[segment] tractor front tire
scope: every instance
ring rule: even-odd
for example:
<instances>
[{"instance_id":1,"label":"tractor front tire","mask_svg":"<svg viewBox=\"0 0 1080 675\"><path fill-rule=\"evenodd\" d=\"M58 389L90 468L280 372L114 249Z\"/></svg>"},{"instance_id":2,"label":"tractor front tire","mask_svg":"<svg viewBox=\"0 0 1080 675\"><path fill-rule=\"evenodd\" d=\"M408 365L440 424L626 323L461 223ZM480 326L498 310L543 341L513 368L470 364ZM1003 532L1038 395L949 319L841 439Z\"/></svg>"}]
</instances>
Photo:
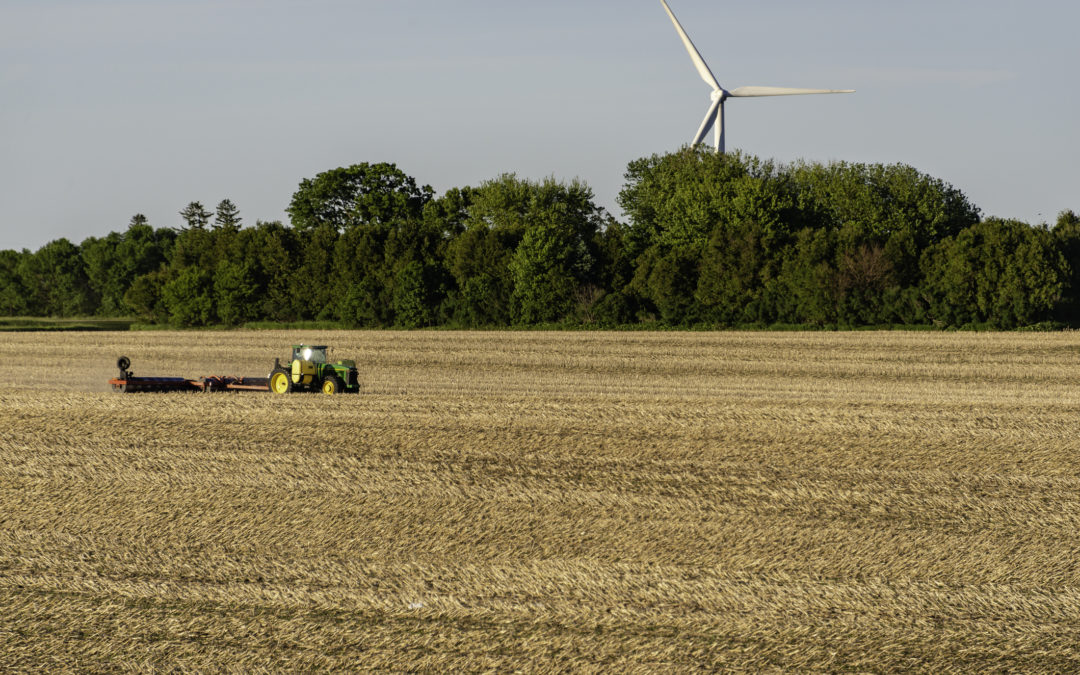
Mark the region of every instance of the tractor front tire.
<instances>
[{"instance_id":1,"label":"tractor front tire","mask_svg":"<svg viewBox=\"0 0 1080 675\"><path fill-rule=\"evenodd\" d=\"M322 392L327 395L335 395L343 392L343 385L338 377L334 375L330 375L323 380L322 387Z\"/></svg>"},{"instance_id":2,"label":"tractor front tire","mask_svg":"<svg viewBox=\"0 0 1080 675\"><path fill-rule=\"evenodd\" d=\"M270 373L269 384L270 391L276 394L286 394L292 392L293 388L293 384L289 373L283 369L276 369Z\"/></svg>"}]
</instances>

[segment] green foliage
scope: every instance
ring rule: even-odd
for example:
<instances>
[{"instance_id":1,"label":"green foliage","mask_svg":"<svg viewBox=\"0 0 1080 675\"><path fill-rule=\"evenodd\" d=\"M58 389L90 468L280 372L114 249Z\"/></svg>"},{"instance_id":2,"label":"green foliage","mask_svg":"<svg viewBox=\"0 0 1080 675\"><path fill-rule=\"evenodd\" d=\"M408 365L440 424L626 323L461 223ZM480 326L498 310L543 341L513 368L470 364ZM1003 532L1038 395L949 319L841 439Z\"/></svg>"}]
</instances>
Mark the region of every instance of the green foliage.
<instances>
[{"instance_id":1,"label":"green foliage","mask_svg":"<svg viewBox=\"0 0 1080 675\"><path fill-rule=\"evenodd\" d=\"M393 164L384 163L374 164L363 163L319 173L314 179L304 179L295 193L287 210L294 227L300 230L311 230L325 225L340 231L367 224L388 224L405 220L419 219L426 203L432 199L433 191L428 185L418 189L415 180L401 171Z\"/></svg>"},{"instance_id":2,"label":"green foliage","mask_svg":"<svg viewBox=\"0 0 1080 675\"><path fill-rule=\"evenodd\" d=\"M461 283L457 320L466 326L473 327L508 325L510 316L509 303L509 294L502 280L483 272L467 278Z\"/></svg>"},{"instance_id":3,"label":"green foliage","mask_svg":"<svg viewBox=\"0 0 1080 675\"><path fill-rule=\"evenodd\" d=\"M676 247L703 247L716 228L737 229L742 223L753 222L761 225L772 239L782 238L788 225L792 199L787 177L774 164L737 153L720 155L701 148L690 148L674 153L631 162L626 177L628 182L619 196L619 202L630 218L631 239L640 251L657 244L663 250Z\"/></svg>"},{"instance_id":4,"label":"green foliage","mask_svg":"<svg viewBox=\"0 0 1080 675\"><path fill-rule=\"evenodd\" d=\"M635 276L630 287L645 300L646 307L656 311L646 313L641 319L659 319L668 325L675 326L693 323L697 318L694 291L698 283L701 254L697 246L690 245L671 248L664 251L662 246L653 245L639 258Z\"/></svg>"},{"instance_id":5,"label":"green foliage","mask_svg":"<svg viewBox=\"0 0 1080 675\"><path fill-rule=\"evenodd\" d=\"M248 238L244 255L254 263L253 273L259 287L256 316L275 321L290 322L298 320L302 307L293 294L292 283L299 264L302 239L299 233L277 221L267 222L258 221Z\"/></svg>"},{"instance_id":6,"label":"green foliage","mask_svg":"<svg viewBox=\"0 0 1080 675\"><path fill-rule=\"evenodd\" d=\"M631 219L626 247L636 267L633 288L666 324L683 325L702 321L714 325L732 325L781 323L849 326L923 320L924 304L919 300L923 274L919 258L925 249L979 222L979 211L954 187L903 165L811 164L777 165L739 154L721 155L694 148L631 162L619 200Z\"/></svg>"},{"instance_id":7,"label":"green foliage","mask_svg":"<svg viewBox=\"0 0 1080 675\"><path fill-rule=\"evenodd\" d=\"M787 249L778 280L779 292L777 303L779 308L773 320L781 323L804 324L820 327L837 323L839 310L838 305L837 273L834 265L835 253L835 233L826 229L804 228L798 232L793 246Z\"/></svg>"},{"instance_id":8,"label":"green foliage","mask_svg":"<svg viewBox=\"0 0 1080 675\"><path fill-rule=\"evenodd\" d=\"M1063 297L1070 271L1065 258L1056 247L1052 233L1017 221L990 219L972 226L929 249L923 259L926 276L925 292L930 305L928 316L938 322L955 326L977 323L986 323L997 328L1014 328L1048 320Z\"/></svg>"},{"instance_id":9,"label":"green foliage","mask_svg":"<svg viewBox=\"0 0 1080 675\"><path fill-rule=\"evenodd\" d=\"M578 253L572 230L555 224L533 226L526 231L509 264L513 285L511 300L511 317L515 324L531 324L559 321L569 314L578 284L573 271Z\"/></svg>"},{"instance_id":10,"label":"green foliage","mask_svg":"<svg viewBox=\"0 0 1080 675\"><path fill-rule=\"evenodd\" d=\"M164 299L164 288L168 278L167 270L163 267L161 269L136 277L124 294L123 299L124 306L132 313L141 319L153 322L160 322L168 319L168 311Z\"/></svg>"},{"instance_id":11,"label":"green foliage","mask_svg":"<svg viewBox=\"0 0 1080 675\"><path fill-rule=\"evenodd\" d=\"M215 317L213 295L213 276L201 267L192 266L184 269L175 277L165 283L162 290L163 301L168 312L170 323L176 326L204 326L210 324Z\"/></svg>"},{"instance_id":12,"label":"green foliage","mask_svg":"<svg viewBox=\"0 0 1080 675\"><path fill-rule=\"evenodd\" d=\"M240 227L242 220L239 214L239 210L233 202L227 198L220 201L216 208L215 223L215 227L237 231Z\"/></svg>"},{"instance_id":13,"label":"green foliage","mask_svg":"<svg viewBox=\"0 0 1080 675\"><path fill-rule=\"evenodd\" d=\"M433 325L438 304L435 300L436 291L433 270L417 261L410 261L400 267L395 279L393 295L393 303L397 326L405 328L419 328Z\"/></svg>"},{"instance_id":14,"label":"green foliage","mask_svg":"<svg viewBox=\"0 0 1080 675\"><path fill-rule=\"evenodd\" d=\"M598 326L604 328L614 328L629 324L633 321L634 304L626 294L620 291L609 291L601 295L590 308L592 321ZM583 321L588 325L591 321Z\"/></svg>"},{"instance_id":15,"label":"green foliage","mask_svg":"<svg viewBox=\"0 0 1080 675\"><path fill-rule=\"evenodd\" d=\"M1052 230L1055 246L1067 262L1069 267L1063 299L1059 304L1057 314L1058 321L1080 324L1080 216L1070 210L1065 210L1059 214L1056 224Z\"/></svg>"},{"instance_id":16,"label":"green foliage","mask_svg":"<svg viewBox=\"0 0 1080 675\"><path fill-rule=\"evenodd\" d=\"M11 250L1 250L0 255L0 316L21 316L29 313L28 294L19 275L19 267L22 259L31 255L28 251L18 252Z\"/></svg>"},{"instance_id":17,"label":"green foliage","mask_svg":"<svg viewBox=\"0 0 1080 675\"><path fill-rule=\"evenodd\" d=\"M371 327L386 326L392 324L389 271L385 264L385 244L389 232L387 227L374 225L347 229L335 242L333 253L333 268L337 302L336 315L345 324L354 327Z\"/></svg>"},{"instance_id":18,"label":"green foliage","mask_svg":"<svg viewBox=\"0 0 1080 675\"><path fill-rule=\"evenodd\" d=\"M0 313L51 317L136 315L140 320L181 326L242 325L261 321L357 327L645 326L650 327L853 327L933 324L942 328L1080 325L1080 216L1064 210L1052 229L996 219L980 220L979 211L953 186L903 165L776 163L737 153L721 155L697 147L631 161L619 199L630 220L620 223L594 204L592 190L580 181L528 180L506 173L477 187L453 188L438 198L392 164L359 164L327 171L302 181L288 209L294 226L262 221L245 228L234 203L222 199L213 217L196 201L182 211L186 229L153 229L142 214L135 214L126 231L88 238L78 247L61 238L34 252L0 251Z\"/></svg>"},{"instance_id":19,"label":"green foliage","mask_svg":"<svg viewBox=\"0 0 1080 675\"><path fill-rule=\"evenodd\" d=\"M145 217L137 214L126 232L122 234L114 232L103 238L89 238L80 245L80 252L90 288L98 300L97 314L104 316L125 316L130 310L123 298L136 278L159 268L165 261L176 235L170 230L155 230L145 222Z\"/></svg>"},{"instance_id":20,"label":"green foliage","mask_svg":"<svg viewBox=\"0 0 1080 675\"><path fill-rule=\"evenodd\" d=\"M770 252L770 237L767 226L751 220L739 227L725 228L715 227L702 255L701 269L694 298L702 308L702 318L710 323L724 326L739 325L764 320L770 315L766 294L779 272L780 261Z\"/></svg>"},{"instance_id":21,"label":"green foliage","mask_svg":"<svg viewBox=\"0 0 1080 675\"><path fill-rule=\"evenodd\" d=\"M482 223L477 223L448 243L446 264L460 292L458 300L458 320L470 326L507 325L510 319L509 301L512 284L509 271L509 262L520 235L515 232L502 228L495 229Z\"/></svg>"},{"instance_id":22,"label":"green foliage","mask_svg":"<svg viewBox=\"0 0 1080 675\"><path fill-rule=\"evenodd\" d=\"M183 209L179 213L188 228L203 229L208 225L211 215L203 206L200 201L192 201Z\"/></svg>"},{"instance_id":23,"label":"green foliage","mask_svg":"<svg viewBox=\"0 0 1080 675\"><path fill-rule=\"evenodd\" d=\"M224 260L218 264L213 281L216 312L220 322L226 325L238 325L255 317L257 287L253 279L253 265L250 261L236 262Z\"/></svg>"},{"instance_id":24,"label":"green foliage","mask_svg":"<svg viewBox=\"0 0 1080 675\"><path fill-rule=\"evenodd\" d=\"M855 164L841 162L826 165L799 163L789 169L800 212L807 214L810 226L836 228L855 223L866 237L882 241L897 231L911 231L918 247L922 248L978 222L980 213L959 190L940 180L923 174L907 165Z\"/></svg>"},{"instance_id":25,"label":"green foliage","mask_svg":"<svg viewBox=\"0 0 1080 675\"><path fill-rule=\"evenodd\" d=\"M45 245L35 253L20 256L16 271L27 298L26 305L30 315L63 317L86 316L94 313L97 302L89 283L80 253L79 248L66 239L62 238Z\"/></svg>"},{"instance_id":26,"label":"green foliage","mask_svg":"<svg viewBox=\"0 0 1080 675\"><path fill-rule=\"evenodd\" d=\"M338 231L327 225L322 225L306 233L302 240L299 264L291 280L290 289L294 306L298 308L300 319L330 320L334 315L335 288L331 281L333 270L333 254L338 238Z\"/></svg>"},{"instance_id":27,"label":"green foliage","mask_svg":"<svg viewBox=\"0 0 1080 675\"><path fill-rule=\"evenodd\" d=\"M563 183L550 178L540 181L525 180L506 174L472 191L466 230L448 246L448 268L461 290L459 316L474 325L511 322L518 324L529 324L562 320L572 311L576 291L584 283L592 281L595 271L595 239L602 221L602 212L593 202L592 190L579 181Z\"/></svg>"}]
</instances>

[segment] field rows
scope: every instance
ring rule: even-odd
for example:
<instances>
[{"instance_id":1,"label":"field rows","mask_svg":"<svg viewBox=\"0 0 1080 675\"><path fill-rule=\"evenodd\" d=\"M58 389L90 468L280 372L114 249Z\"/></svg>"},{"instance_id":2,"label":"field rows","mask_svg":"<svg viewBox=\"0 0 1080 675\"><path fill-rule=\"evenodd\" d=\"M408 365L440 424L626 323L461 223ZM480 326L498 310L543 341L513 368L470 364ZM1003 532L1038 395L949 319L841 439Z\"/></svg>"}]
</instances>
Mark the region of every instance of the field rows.
<instances>
[{"instance_id":1,"label":"field rows","mask_svg":"<svg viewBox=\"0 0 1080 675\"><path fill-rule=\"evenodd\" d=\"M0 668L356 669L795 670L1074 670L1080 667L1080 386L1080 338L1071 334L962 334L334 333L5 334L0 342L0 407L7 421L0 449ZM273 358L306 336L361 364L361 396L226 394L115 395L104 391L118 354L131 356L136 375L264 374Z\"/></svg>"}]
</instances>

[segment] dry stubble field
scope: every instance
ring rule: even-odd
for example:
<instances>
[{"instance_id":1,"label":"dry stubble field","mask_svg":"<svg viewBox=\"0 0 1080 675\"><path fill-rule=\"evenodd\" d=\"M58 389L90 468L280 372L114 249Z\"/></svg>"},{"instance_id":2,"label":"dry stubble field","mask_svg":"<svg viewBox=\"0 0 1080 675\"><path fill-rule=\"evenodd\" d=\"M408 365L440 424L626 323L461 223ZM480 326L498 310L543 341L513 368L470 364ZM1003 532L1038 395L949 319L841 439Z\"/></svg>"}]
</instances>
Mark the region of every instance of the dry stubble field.
<instances>
[{"instance_id":1,"label":"dry stubble field","mask_svg":"<svg viewBox=\"0 0 1080 675\"><path fill-rule=\"evenodd\" d=\"M0 669L206 669L656 670L1069 671L1080 667L1080 334L813 333L674 333L233 332L0 334ZM361 365L362 395L111 394L105 385L118 354L130 356L137 375L264 374L290 342L329 342Z\"/></svg>"}]
</instances>

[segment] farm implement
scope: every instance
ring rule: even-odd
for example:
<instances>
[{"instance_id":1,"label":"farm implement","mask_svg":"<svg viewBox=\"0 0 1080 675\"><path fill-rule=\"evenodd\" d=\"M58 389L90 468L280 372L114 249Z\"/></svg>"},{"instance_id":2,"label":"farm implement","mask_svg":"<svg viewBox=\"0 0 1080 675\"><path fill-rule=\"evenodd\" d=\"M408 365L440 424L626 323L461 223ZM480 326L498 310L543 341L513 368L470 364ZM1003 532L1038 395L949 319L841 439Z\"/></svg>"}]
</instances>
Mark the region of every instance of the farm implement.
<instances>
[{"instance_id":1,"label":"farm implement","mask_svg":"<svg viewBox=\"0 0 1080 675\"><path fill-rule=\"evenodd\" d=\"M131 365L129 357L121 356L118 360L119 376L108 381L114 391L120 393L187 391L201 391L205 392L233 390L268 391L268 378L258 378L214 375L191 379L180 377L137 377L128 369Z\"/></svg>"},{"instance_id":2,"label":"farm implement","mask_svg":"<svg viewBox=\"0 0 1080 675\"><path fill-rule=\"evenodd\" d=\"M320 391L328 395L359 392L358 373L354 360L341 360L331 363L327 361L327 346L294 345L292 358L289 363L282 365L279 359L275 359L274 366L268 377L241 377L229 375L213 375L192 379L181 377L137 377L130 369L131 363L129 357L121 356L117 362L120 375L108 381L114 391L120 393L192 391L210 392L231 391L255 391L282 394L305 391Z\"/></svg>"}]
</instances>

